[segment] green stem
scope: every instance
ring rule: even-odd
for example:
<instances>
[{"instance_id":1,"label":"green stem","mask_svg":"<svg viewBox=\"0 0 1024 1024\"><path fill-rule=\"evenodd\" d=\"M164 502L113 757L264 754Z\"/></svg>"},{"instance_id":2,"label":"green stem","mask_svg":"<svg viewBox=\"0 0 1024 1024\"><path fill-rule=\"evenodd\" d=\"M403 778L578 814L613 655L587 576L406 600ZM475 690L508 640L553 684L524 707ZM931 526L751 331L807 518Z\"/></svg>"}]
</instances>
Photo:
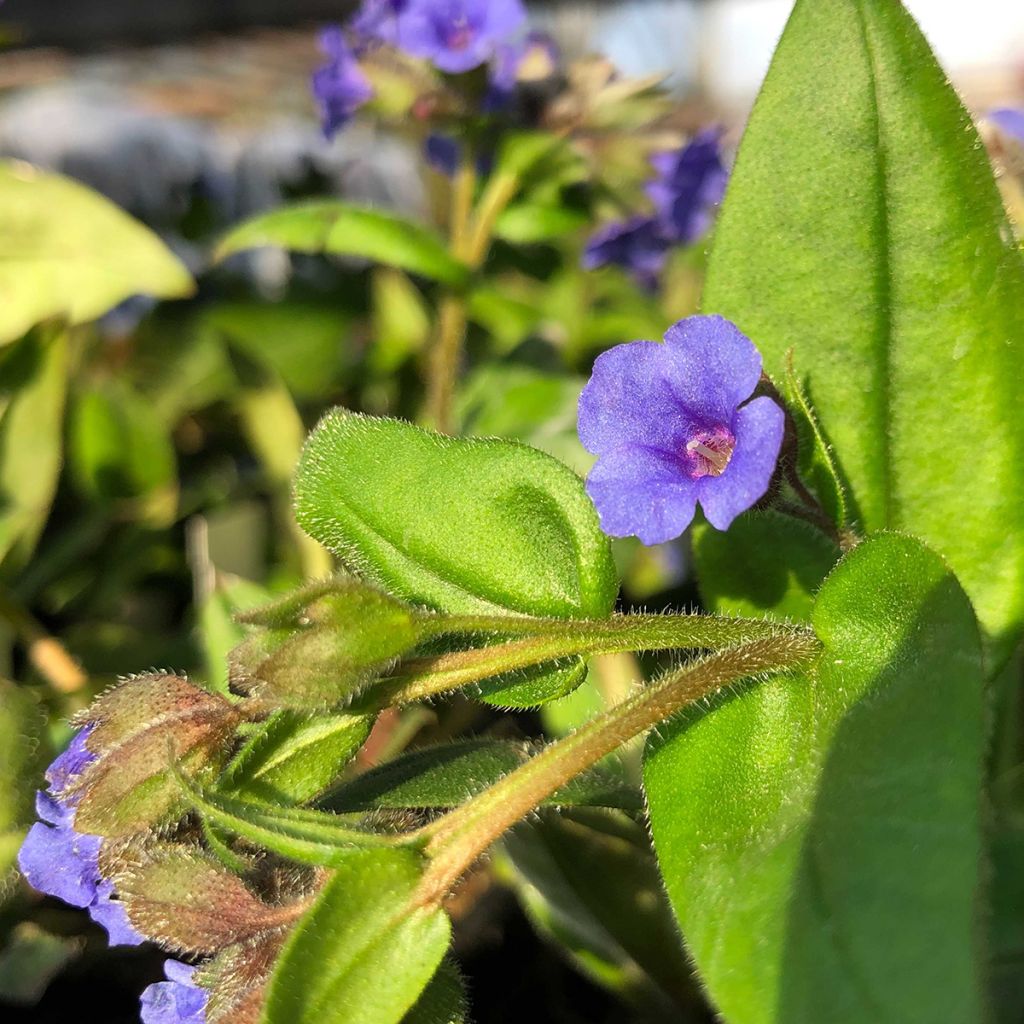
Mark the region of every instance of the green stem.
<instances>
[{"instance_id":1,"label":"green stem","mask_svg":"<svg viewBox=\"0 0 1024 1024\"><path fill-rule=\"evenodd\" d=\"M425 850L431 861L420 886L417 902L422 905L439 902L463 873L507 830L538 807L545 798L626 742L676 714L680 710L744 678L787 670L813 659L820 652L820 642L810 634L795 634L764 638L714 654L666 676L554 744L468 802L425 828L420 834L429 837Z\"/></svg>"},{"instance_id":2,"label":"green stem","mask_svg":"<svg viewBox=\"0 0 1024 1024\"><path fill-rule=\"evenodd\" d=\"M721 649L762 639L804 638L810 635L805 628L762 620L721 618L707 615L617 615L605 620L573 620L519 616L440 616L426 636L465 632L493 634L507 641L487 646L404 662L399 673L375 686L369 695L375 709L420 700L509 672L572 656L673 649Z\"/></svg>"}]
</instances>

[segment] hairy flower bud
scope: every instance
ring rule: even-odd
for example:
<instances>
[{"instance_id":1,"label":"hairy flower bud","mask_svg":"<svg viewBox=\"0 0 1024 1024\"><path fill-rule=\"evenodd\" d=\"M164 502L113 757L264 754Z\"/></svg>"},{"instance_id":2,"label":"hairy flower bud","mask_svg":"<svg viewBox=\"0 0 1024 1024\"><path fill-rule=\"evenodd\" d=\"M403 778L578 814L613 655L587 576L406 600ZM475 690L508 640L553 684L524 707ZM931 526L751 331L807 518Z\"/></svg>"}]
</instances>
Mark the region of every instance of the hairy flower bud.
<instances>
[{"instance_id":1,"label":"hairy flower bud","mask_svg":"<svg viewBox=\"0 0 1024 1024\"><path fill-rule=\"evenodd\" d=\"M346 700L418 642L421 632L416 610L362 581L348 577L312 584L276 603L240 616L240 622L258 627L230 656L230 680L233 689L283 706L313 708L332 706Z\"/></svg>"},{"instance_id":2,"label":"hairy flower bud","mask_svg":"<svg viewBox=\"0 0 1024 1024\"><path fill-rule=\"evenodd\" d=\"M75 719L78 726L88 730L84 744L93 758L67 789L75 801L75 826L79 831L107 837L125 836L171 820L183 807L175 770L198 775L212 774L221 767L229 750L227 742L239 722L239 712L220 696L204 691L178 676L156 673L128 679L105 693Z\"/></svg>"}]
</instances>

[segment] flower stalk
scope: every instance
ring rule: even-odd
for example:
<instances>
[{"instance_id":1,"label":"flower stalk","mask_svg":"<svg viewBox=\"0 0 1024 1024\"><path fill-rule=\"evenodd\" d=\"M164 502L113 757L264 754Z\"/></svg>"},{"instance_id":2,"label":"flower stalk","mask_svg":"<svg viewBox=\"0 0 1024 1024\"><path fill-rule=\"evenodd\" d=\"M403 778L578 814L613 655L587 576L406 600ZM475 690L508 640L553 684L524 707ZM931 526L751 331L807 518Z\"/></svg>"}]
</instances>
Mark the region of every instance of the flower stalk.
<instances>
[{"instance_id":1,"label":"flower stalk","mask_svg":"<svg viewBox=\"0 0 1024 1024\"><path fill-rule=\"evenodd\" d=\"M423 830L428 837L425 851L431 862L425 873L418 893L422 904L440 901L464 872L507 830L538 807L546 797L631 739L678 713L684 708L740 680L788 670L809 662L820 652L821 644L811 633L793 634L789 636L766 637L713 654L666 676L549 747L484 792Z\"/></svg>"}]
</instances>

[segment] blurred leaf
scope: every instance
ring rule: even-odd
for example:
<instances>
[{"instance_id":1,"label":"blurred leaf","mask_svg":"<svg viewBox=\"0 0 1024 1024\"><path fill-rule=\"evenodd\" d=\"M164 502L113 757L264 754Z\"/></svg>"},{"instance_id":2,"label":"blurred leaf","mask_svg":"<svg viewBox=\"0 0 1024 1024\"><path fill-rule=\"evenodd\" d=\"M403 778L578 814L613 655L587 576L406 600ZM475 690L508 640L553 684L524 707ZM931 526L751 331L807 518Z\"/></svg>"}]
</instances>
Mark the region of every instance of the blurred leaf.
<instances>
[{"instance_id":1,"label":"blurred leaf","mask_svg":"<svg viewBox=\"0 0 1024 1024\"><path fill-rule=\"evenodd\" d=\"M353 357L349 340L350 314L336 303L287 298L279 302L220 302L205 312L205 321L253 359L273 369L280 377L290 392L298 398L319 397L329 392L338 380L340 372L351 365Z\"/></svg>"},{"instance_id":2,"label":"blurred leaf","mask_svg":"<svg viewBox=\"0 0 1024 1024\"><path fill-rule=\"evenodd\" d=\"M28 560L44 527L56 489L62 461L62 432L68 368L68 337L63 329L51 326L40 329L0 354L0 565L6 570L20 570Z\"/></svg>"},{"instance_id":3,"label":"blurred leaf","mask_svg":"<svg viewBox=\"0 0 1024 1024\"><path fill-rule=\"evenodd\" d=\"M137 518L154 527L168 526L176 516L178 492L175 448L165 426L151 404L120 381L112 380L82 392L76 399L70 425L69 454L72 470L81 489L89 496L104 502L131 502Z\"/></svg>"},{"instance_id":4,"label":"blurred leaf","mask_svg":"<svg viewBox=\"0 0 1024 1024\"><path fill-rule=\"evenodd\" d=\"M462 804L528 761L533 752L528 744L486 739L466 739L451 743L407 752L384 764L371 768L333 790L323 803L335 811L361 811L384 808L451 808ZM643 808L637 791L627 786L614 774L601 768L595 768L579 776L543 801L548 806L594 805L638 811Z\"/></svg>"},{"instance_id":5,"label":"blurred leaf","mask_svg":"<svg viewBox=\"0 0 1024 1024\"><path fill-rule=\"evenodd\" d=\"M428 339L431 328L431 316L419 291L404 273L388 268L377 268L372 277L373 342L369 357L372 368L378 374L393 374L408 357L422 350Z\"/></svg>"},{"instance_id":6,"label":"blurred leaf","mask_svg":"<svg viewBox=\"0 0 1024 1024\"><path fill-rule=\"evenodd\" d=\"M259 726L229 765L219 785L225 792L244 798L262 797L280 804L291 805L308 802L325 790L336 780L367 739L374 721L373 716L348 714L310 716L290 711L279 711Z\"/></svg>"},{"instance_id":7,"label":"blurred leaf","mask_svg":"<svg viewBox=\"0 0 1024 1024\"><path fill-rule=\"evenodd\" d=\"M702 522L693 531L693 553L702 598L709 609L724 615L760 617L769 612L777 617L798 621L810 621L815 595L823 580L840 559L838 546L813 525L770 510L747 513L736 520L727 532L718 531Z\"/></svg>"},{"instance_id":8,"label":"blurred leaf","mask_svg":"<svg viewBox=\"0 0 1024 1024\"><path fill-rule=\"evenodd\" d=\"M300 252L355 256L392 266L457 287L465 284L469 277L469 270L451 255L442 239L427 228L389 212L353 206L337 200L321 200L276 210L258 216L233 229L219 244L214 255L217 260L247 249L272 246Z\"/></svg>"},{"instance_id":9,"label":"blurred leaf","mask_svg":"<svg viewBox=\"0 0 1024 1024\"><path fill-rule=\"evenodd\" d=\"M687 942L718 1010L733 1024L816 1024L826 1015L836 1024L869 1020L978 1022L984 1019L978 936L981 925L982 837L981 786L987 704L978 631L970 603L942 560L919 541L885 533L860 543L832 572L818 594L811 619L825 651L810 673L783 677L723 695L716 706L681 716L648 744L644 775L655 845L667 889Z\"/></svg>"},{"instance_id":10,"label":"blurred leaf","mask_svg":"<svg viewBox=\"0 0 1024 1024\"><path fill-rule=\"evenodd\" d=\"M561 815L543 814L537 821L517 827L501 842L508 861L505 870L530 919L539 932L567 952L580 971L659 1021L690 1019L684 1008L699 1006L696 990L664 891L656 863L643 829L629 819L605 813L576 811Z\"/></svg>"},{"instance_id":11,"label":"blurred leaf","mask_svg":"<svg viewBox=\"0 0 1024 1024\"><path fill-rule=\"evenodd\" d=\"M617 586L607 538L599 530L596 514L579 478L550 457L525 446L494 440L446 438L395 420L368 418L336 409L323 419L308 440L296 475L296 517L308 532L338 554L347 565L404 598L454 612L516 612L572 618L607 615L614 604Z\"/></svg>"},{"instance_id":12,"label":"blurred leaf","mask_svg":"<svg viewBox=\"0 0 1024 1024\"><path fill-rule=\"evenodd\" d=\"M0 343L12 341L37 324L56 316L76 325L94 320L127 298L141 293L163 299L190 295L195 287L187 269L148 228L138 223L99 194L70 179L41 171L20 161L0 160Z\"/></svg>"},{"instance_id":13,"label":"blurred leaf","mask_svg":"<svg viewBox=\"0 0 1024 1024\"><path fill-rule=\"evenodd\" d=\"M967 590L996 649L995 667L1012 649L1024 621L1024 420L1019 413L1019 385L1024 376L1024 265L1012 239L984 148L960 102L909 14L894 0L801 0L795 8L746 131L715 236L702 307L735 320L764 353L766 370L781 382L790 347L847 487L851 516L867 532L887 527L912 531L948 560Z\"/></svg>"},{"instance_id":14,"label":"blurred leaf","mask_svg":"<svg viewBox=\"0 0 1024 1024\"><path fill-rule=\"evenodd\" d=\"M209 689L222 694L228 694L228 656L231 650L245 638L245 629L235 621L235 614L266 602L270 595L264 587L245 579L221 576L212 592L202 601L199 611L199 627L205 664L206 683Z\"/></svg>"},{"instance_id":15,"label":"blurred leaf","mask_svg":"<svg viewBox=\"0 0 1024 1024\"><path fill-rule=\"evenodd\" d=\"M495 231L496 236L513 243L528 244L559 240L578 231L590 222L590 215L586 212L556 205L544 205L526 202L510 206L499 219Z\"/></svg>"},{"instance_id":16,"label":"blurred leaf","mask_svg":"<svg viewBox=\"0 0 1024 1024\"><path fill-rule=\"evenodd\" d=\"M436 906L415 906L415 895L422 869L422 859L410 850L368 850L356 853L336 872L286 943L271 980L264 1019L266 1024L398 1024L416 1002L436 972L449 944L450 924L444 912Z\"/></svg>"},{"instance_id":17,"label":"blurred leaf","mask_svg":"<svg viewBox=\"0 0 1024 1024\"><path fill-rule=\"evenodd\" d=\"M243 432L273 483L286 487L290 482L306 433L301 417L288 390L277 374L267 369L256 371L254 367L242 374L243 386L235 399L242 425Z\"/></svg>"},{"instance_id":18,"label":"blurred leaf","mask_svg":"<svg viewBox=\"0 0 1024 1024\"><path fill-rule=\"evenodd\" d=\"M63 938L47 933L28 921L14 926L6 945L0 953L0 1002L23 1006L33 1006L40 1000L53 978L82 950L81 940Z\"/></svg>"}]
</instances>

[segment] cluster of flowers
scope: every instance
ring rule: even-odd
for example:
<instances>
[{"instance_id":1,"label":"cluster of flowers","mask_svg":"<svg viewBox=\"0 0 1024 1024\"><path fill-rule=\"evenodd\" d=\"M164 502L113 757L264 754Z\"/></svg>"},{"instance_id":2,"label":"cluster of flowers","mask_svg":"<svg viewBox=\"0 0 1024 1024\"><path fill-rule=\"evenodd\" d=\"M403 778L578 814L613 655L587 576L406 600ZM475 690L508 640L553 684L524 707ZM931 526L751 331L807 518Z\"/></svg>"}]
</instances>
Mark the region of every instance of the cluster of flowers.
<instances>
[{"instance_id":1,"label":"cluster of flowers","mask_svg":"<svg viewBox=\"0 0 1024 1024\"><path fill-rule=\"evenodd\" d=\"M656 176L646 190L654 208L654 214L635 216L605 225L590 238L584 253L583 264L588 270L612 264L628 270L641 286L651 291L656 288L671 246L691 244L704 235L710 227L713 209L723 200L727 177L720 150L720 130L712 128L699 133L681 150L656 154L652 160Z\"/></svg>"},{"instance_id":2,"label":"cluster of flowers","mask_svg":"<svg viewBox=\"0 0 1024 1024\"><path fill-rule=\"evenodd\" d=\"M526 12L520 0L365 0L346 27L333 26L321 32L320 45L329 60L313 74L312 89L320 109L325 136L333 137L360 106L371 100L374 91L358 59L369 50L382 45L394 47L411 56L431 62L438 70L450 74L462 74L486 64L490 65L485 109L499 109L514 89L519 70L540 37L515 38L525 24Z\"/></svg>"},{"instance_id":3,"label":"cluster of flowers","mask_svg":"<svg viewBox=\"0 0 1024 1024\"><path fill-rule=\"evenodd\" d=\"M124 905L116 899L113 882L103 876L100 865L100 853L104 840L99 836L78 832L74 825L75 810L80 794L76 786L86 768L98 759L86 744L92 728L86 727L75 734L67 748L50 766L45 774L48 790L37 794L36 807L40 821L32 826L19 852L19 867L30 884L40 892L54 896L75 907L87 909L90 917L106 929L111 945L139 945L147 940L129 922ZM169 959L165 965L167 980L149 986L142 995L142 1021L146 1024L202 1024L208 993L191 983L194 967Z\"/></svg>"}]
</instances>

